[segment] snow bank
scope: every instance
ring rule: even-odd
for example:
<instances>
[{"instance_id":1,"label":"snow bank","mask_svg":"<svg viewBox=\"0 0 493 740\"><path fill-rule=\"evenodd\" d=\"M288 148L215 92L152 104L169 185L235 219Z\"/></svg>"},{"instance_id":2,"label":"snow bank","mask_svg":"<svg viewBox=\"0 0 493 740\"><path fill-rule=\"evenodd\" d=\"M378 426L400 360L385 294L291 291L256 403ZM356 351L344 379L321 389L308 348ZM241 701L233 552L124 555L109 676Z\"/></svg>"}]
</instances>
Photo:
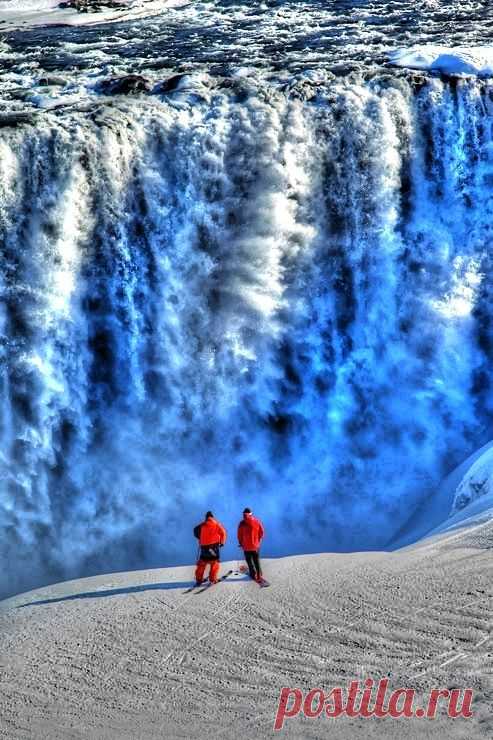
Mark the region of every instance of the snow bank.
<instances>
[{"instance_id":1,"label":"snow bank","mask_svg":"<svg viewBox=\"0 0 493 740\"><path fill-rule=\"evenodd\" d=\"M493 76L493 46L473 47L449 47L430 45L424 45L406 49L402 48L390 52L389 60L392 65L400 67L440 73L451 76L474 75L484 77Z\"/></svg>"},{"instance_id":2,"label":"snow bank","mask_svg":"<svg viewBox=\"0 0 493 740\"><path fill-rule=\"evenodd\" d=\"M470 465L458 485L455 492L453 507L452 511L456 512L461 510L476 500L484 497L491 498L493 495L493 446L488 446L488 449Z\"/></svg>"},{"instance_id":3,"label":"snow bank","mask_svg":"<svg viewBox=\"0 0 493 740\"><path fill-rule=\"evenodd\" d=\"M435 528L427 534L427 538L439 534L448 533L454 531L462 530L466 531L471 528L487 524L489 522L493 521L493 492L490 493L474 500L462 509L451 514L440 526Z\"/></svg>"},{"instance_id":4,"label":"snow bank","mask_svg":"<svg viewBox=\"0 0 493 740\"><path fill-rule=\"evenodd\" d=\"M493 519L493 441L481 448L472 455L450 474L441 485L438 495L453 500L450 515L441 525L429 532L427 536L438 534L465 527L469 527L481 524Z\"/></svg>"},{"instance_id":5,"label":"snow bank","mask_svg":"<svg viewBox=\"0 0 493 740\"><path fill-rule=\"evenodd\" d=\"M40 12L44 10L50 10L56 7L61 0L0 0L0 11L7 11L13 13L36 12L34 11Z\"/></svg>"},{"instance_id":6,"label":"snow bank","mask_svg":"<svg viewBox=\"0 0 493 740\"><path fill-rule=\"evenodd\" d=\"M55 24L72 26L91 25L121 20L132 20L160 13L168 8L179 7L188 4L189 0L127 0L122 8L104 8L101 0L101 10L89 12L79 12L73 9L58 7L61 0L0 0L0 19L3 31L19 29L25 30L31 28Z\"/></svg>"}]
</instances>

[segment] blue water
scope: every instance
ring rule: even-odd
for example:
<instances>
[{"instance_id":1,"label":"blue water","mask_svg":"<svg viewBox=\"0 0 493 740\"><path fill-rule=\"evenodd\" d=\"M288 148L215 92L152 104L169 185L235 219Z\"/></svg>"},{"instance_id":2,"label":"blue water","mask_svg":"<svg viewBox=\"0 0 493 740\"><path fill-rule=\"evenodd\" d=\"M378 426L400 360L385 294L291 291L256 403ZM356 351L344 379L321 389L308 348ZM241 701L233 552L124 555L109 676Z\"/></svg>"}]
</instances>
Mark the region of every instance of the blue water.
<instances>
[{"instance_id":1,"label":"blue water","mask_svg":"<svg viewBox=\"0 0 493 740\"><path fill-rule=\"evenodd\" d=\"M243 506L251 506L267 525L265 554L392 547L419 535L447 516L452 501L434 498L442 477L492 436L491 234L493 219L493 86L483 79L448 80L386 68L384 49L413 37L446 42L472 43L488 25L486 3L470 3L468 20L459 25L465 9L443 3L427 18L425 4L410 17L410 4L335 3L329 14L321 4L279 3L256 7L211 3L175 10L169 17L71 30L55 28L5 34L1 82L8 105L0 118L1 392L0 421L2 478L0 504L1 591L7 593L51 580L114 569L193 561L192 527L209 507L230 529L229 557L236 557L234 529ZM128 72L145 74L148 94L103 95L101 81Z\"/></svg>"}]
</instances>

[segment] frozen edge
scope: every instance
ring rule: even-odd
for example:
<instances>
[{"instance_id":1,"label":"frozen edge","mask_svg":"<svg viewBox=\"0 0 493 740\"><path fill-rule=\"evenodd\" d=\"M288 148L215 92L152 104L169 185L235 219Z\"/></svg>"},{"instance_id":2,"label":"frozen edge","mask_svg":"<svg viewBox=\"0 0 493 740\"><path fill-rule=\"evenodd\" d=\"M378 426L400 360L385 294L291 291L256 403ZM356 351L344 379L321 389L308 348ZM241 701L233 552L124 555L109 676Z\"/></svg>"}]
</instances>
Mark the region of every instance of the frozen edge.
<instances>
[{"instance_id":1,"label":"frozen edge","mask_svg":"<svg viewBox=\"0 0 493 740\"><path fill-rule=\"evenodd\" d=\"M0 32L25 30L56 25L77 27L94 25L118 21L128 21L158 14L168 9L188 5L190 0L142 0L138 2L129 0L128 8L107 10L84 13L71 9L62 9L58 7L61 0L46 0L40 9L39 4L33 0L28 0L23 3L12 3L0 2Z\"/></svg>"},{"instance_id":2,"label":"frozen edge","mask_svg":"<svg viewBox=\"0 0 493 740\"><path fill-rule=\"evenodd\" d=\"M429 72L435 72L449 76L468 76L493 77L493 46L463 47L451 47L431 45L423 45L409 48L399 48L390 52L388 56L389 63L393 66Z\"/></svg>"}]
</instances>

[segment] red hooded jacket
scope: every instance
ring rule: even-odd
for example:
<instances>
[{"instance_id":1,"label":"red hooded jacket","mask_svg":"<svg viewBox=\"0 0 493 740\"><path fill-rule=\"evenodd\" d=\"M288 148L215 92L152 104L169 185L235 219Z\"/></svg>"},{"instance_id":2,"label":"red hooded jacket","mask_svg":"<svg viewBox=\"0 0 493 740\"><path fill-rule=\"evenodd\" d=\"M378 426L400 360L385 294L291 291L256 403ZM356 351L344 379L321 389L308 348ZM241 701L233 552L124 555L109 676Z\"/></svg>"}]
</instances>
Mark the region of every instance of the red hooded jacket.
<instances>
[{"instance_id":1,"label":"red hooded jacket","mask_svg":"<svg viewBox=\"0 0 493 740\"><path fill-rule=\"evenodd\" d=\"M226 531L220 523L212 517L208 517L200 526L199 542L201 546L206 546L216 544L224 544L226 541Z\"/></svg>"},{"instance_id":2,"label":"red hooded jacket","mask_svg":"<svg viewBox=\"0 0 493 740\"><path fill-rule=\"evenodd\" d=\"M264 535L264 529L262 523L250 513L244 513L243 518L238 527L238 540L240 545L244 551L258 551L262 539Z\"/></svg>"}]
</instances>

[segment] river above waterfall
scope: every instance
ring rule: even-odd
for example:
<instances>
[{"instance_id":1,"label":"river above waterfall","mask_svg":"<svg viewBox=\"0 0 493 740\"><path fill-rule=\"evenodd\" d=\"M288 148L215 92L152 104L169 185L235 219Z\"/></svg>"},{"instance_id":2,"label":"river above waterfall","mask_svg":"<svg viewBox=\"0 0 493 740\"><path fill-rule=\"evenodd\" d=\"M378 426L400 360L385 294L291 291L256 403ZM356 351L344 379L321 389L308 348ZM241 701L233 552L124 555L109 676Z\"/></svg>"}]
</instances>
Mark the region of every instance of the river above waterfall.
<instances>
[{"instance_id":1,"label":"river above waterfall","mask_svg":"<svg viewBox=\"0 0 493 740\"><path fill-rule=\"evenodd\" d=\"M313 68L345 75L348 71L386 64L388 52L398 47L435 44L472 47L489 44L493 35L493 15L490 4L485 0L470 0L464 3L427 0L420 2L385 2L381 0L350 2L346 0L301 2L290 0L271 0L259 3L218 0L211 2L182 2L178 1L127 2L128 8L120 11L101 8L99 13L76 13L72 10L57 9L55 0L3 0L0 4L0 21L4 27L2 60L4 72L32 76L58 70L93 78L98 74L172 70L186 72L206 69L218 73L245 68L283 75L301 73ZM109 15L113 21L105 23Z\"/></svg>"}]
</instances>

